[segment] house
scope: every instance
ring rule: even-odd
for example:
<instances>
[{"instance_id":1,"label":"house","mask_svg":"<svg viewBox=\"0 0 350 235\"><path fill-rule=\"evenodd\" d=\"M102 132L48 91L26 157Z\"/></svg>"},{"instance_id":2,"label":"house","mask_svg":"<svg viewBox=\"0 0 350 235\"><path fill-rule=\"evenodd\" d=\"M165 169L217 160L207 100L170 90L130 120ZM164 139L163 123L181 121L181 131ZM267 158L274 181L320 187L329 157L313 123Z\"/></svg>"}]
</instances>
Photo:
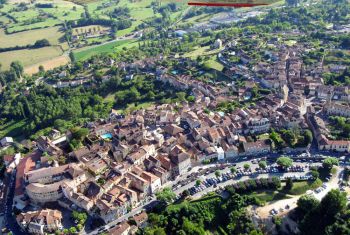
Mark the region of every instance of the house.
<instances>
[{"instance_id":1,"label":"house","mask_svg":"<svg viewBox=\"0 0 350 235\"><path fill-rule=\"evenodd\" d=\"M271 126L269 120L266 118L254 118L249 121L248 125L247 125L250 132L250 133L255 134L264 133L268 132Z\"/></svg>"},{"instance_id":2,"label":"house","mask_svg":"<svg viewBox=\"0 0 350 235\"><path fill-rule=\"evenodd\" d=\"M188 171L188 170L191 166L191 161L189 155L185 153L179 153L181 154L171 156L171 161L174 165L173 172L173 176L176 176L181 175Z\"/></svg>"},{"instance_id":3,"label":"house","mask_svg":"<svg viewBox=\"0 0 350 235\"><path fill-rule=\"evenodd\" d=\"M135 221L137 226L140 228L144 228L147 224L146 224L148 217L147 213L144 211L134 216L133 217L134 221Z\"/></svg>"},{"instance_id":4,"label":"house","mask_svg":"<svg viewBox=\"0 0 350 235\"><path fill-rule=\"evenodd\" d=\"M349 105L345 105L341 104L326 102L328 103L324 106L324 110L327 115L333 115L345 117L350 117L350 107Z\"/></svg>"},{"instance_id":5,"label":"house","mask_svg":"<svg viewBox=\"0 0 350 235\"><path fill-rule=\"evenodd\" d=\"M255 142L249 142L243 143L244 154L246 155L250 155L254 156L270 152L271 149L269 144L265 143L267 142L263 140L259 140Z\"/></svg>"},{"instance_id":6,"label":"house","mask_svg":"<svg viewBox=\"0 0 350 235\"><path fill-rule=\"evenodd\" d=\"M108 231L108 234L111 235L126 235L130 234L131 227L130 226L127 222L121 222L123 223L119 224Z\"/></svg>"},{"instance_id":7,"label":"house","mask_svg":"<svg viewBox=\"0 0 350 235\"><path fill-rule=\"evenodd\" d=\"M16 218L17 223L18 223L21 228L29 233L34 234L38 234L43 235L49 233L53 233L58 230L61 230L63 227L61 222L62 218L62 214L60 211L56 210L46 209L42 209L44 210L36 211L32 211L24 213L20 213Z\"/></svg>"},{"instance_id":8,"label":"house","mask_svg":"<svg viewBox=\"0 0 350 235\"><path fill-rule=\"evenodd\" d=\"M0 143L2 147L6 147L11 145L15 142L14 141L12 137L5 137L1 139L0 142Z\"/></svg>"},{"instance_id":9,"label":"house","mask_svg":"<svg viewBox=\"0 0 350 235\"><path fill-rule=\"evenodd\" d=\"M161 179L157 176L151 173L145 171L144 170L140 176L144 179L150 183L151 193L154 193L158 191L161 187Z\"/></svg>"},{"instance_id":10,"label":"house","mask_svg":"<svg viewBox=\"0 0 350 235\"><path fill-rule=\"evenodd\" d=\"M143 193L149 195L151 191L151 185L148 181L137 175L133 173L129 172L125 176L131 180L131 187Z\"/></svg>"},{"instance_id":11,"label":"house","mask_svg":"<svg viewBox=\"0 0 350 235\"><path fill-rule=\"evenodd\" d=\"M217 39L217 41L216 39L213 45L214 50L215 49L219 49L222 48L222 44L223 44L221 39Z\"/></svg>"},{"instance_id":12,"label":"house","mask_svg":"<svg viewBox=\"0 0 350 235\"><path fill-rule=\"evenodd\" d=\"M3 158L4 163L6 167L10 165L10 163L11 163L15 160L15 156L13 155L4 155Z\"/></svg>"},{"instance_id":13,"label":"house","mask_svg":"<svg viewBox=\"0 0 350 235\"><path fill-rule=\"evenodd\" d=\"M37 146L41 151L46 152L51 155L62 155L63 151L55 145L52 142L48 137L44 136L40 136L36 141L37 142Z\"/></svg>"},{"instance_id":14,"label":"house","mask_svg":"<svg viewBox=\"0 0 350 235\"><path fill-rule=\"evenodd\" d=\"M318 142L318 148L321 150L333 151L342 152L350 152L350 141L344 140L329 140L323 135L321 135L317 138Z\"/></svg>"}]
</instances>

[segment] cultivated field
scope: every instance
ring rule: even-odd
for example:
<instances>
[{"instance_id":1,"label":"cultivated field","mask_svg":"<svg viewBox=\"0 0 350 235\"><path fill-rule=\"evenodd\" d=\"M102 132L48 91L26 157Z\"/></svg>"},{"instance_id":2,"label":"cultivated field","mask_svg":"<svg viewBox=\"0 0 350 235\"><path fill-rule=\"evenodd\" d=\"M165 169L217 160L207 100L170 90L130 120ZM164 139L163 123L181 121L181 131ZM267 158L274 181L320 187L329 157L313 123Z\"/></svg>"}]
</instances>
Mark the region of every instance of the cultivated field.
<instances>
[{"instance_id":1,"label":"cultivated field","mask_svg":"<svg viewBox=\"0 0 350 235\"><path fill-rule=\"evenodd\" d=\"M129 40L124 40L107 43L97 46L91 46L93 47L79 49L74 52L75 58L80 61L90 58L91 56L103 53L109 53L117 51L123 48L123 47L130 48L136 46L137 46L136 40L131 39Z\"/></svg>"},{"instance_id":2,"label":"cultivated field","mask_svg":"<svg viewBox=\"0 0 350 235\"><path fill-rule=\"evenodd\" d=\"M24 46L30 44L34 44L36 40L45 39L50 40L48 41L52 44L50 45L56 45L60 44L60 40L64 35L62 31L60 31L60 27L50 27L52 28L47 28L27 31L11 34L5 34L4 30L0 28L0 48L4 48L18 46Z\"/></svg>"},{"instance_id":3,"label":"cultivated field","mask_svg":"<svg viewBox=\"0 0 350 235\"><path fill-rule=\"evenodd\" d=\"M32 65L24 67L24 72L27 74L31 75L39 72L39 67L40 65L44 67L45 70L55 69L54 68L68 64L70 61L69 57L66 55L62 55L57 57Z\"/></svg>"},{"instance_id":4,"label":"cultivated field","mask_svg":"<svg viewBox=\"0 0 350 235\"><path fill-rule=\"evenodd\" d=\"M12 61L20 61L26 67L34 64L38 64L52 59L62 55L62 51L60 47L56 46L51 46L53 47L46 47L38 49L30 49L14 51L0 53L0 62L2 65L4 69L8 69Z\"/></svg>"},{"instance_id":5,"label":"cultivated field","mask_svg":"<svg viewBox=\"0 0 350 235\"><path fill-rule=\"evenodd\" d=\"M119 7L126 7L130 9L130 17L132 20L132 27L122 30L118 30L116 36L121 37L129 34L136 30L139 25L150 20L155 17L160 17L160 14L153 11L151 4L154 0L65 0L38 0L34 1L26 0L10 0L0 10L0 48L23 46L30 44L34 44L37 40L44 39L48 39L52 46L33 50L22 50L0 53L0 62L5 69L9 67L10 63L17 60L22 62L25 67L25 71L31 74L37 72L40 65L43 65L45 69L50 69L68 63L70 58L62 54L69 49L67 42L62 42L64 38L63 26L64 21L76 20L81 19L85 12L83 4L87 6L88 11L93 18L102 18L109 19L109 14ZM137 46L136 40L127 39L120 41L115 41L108 43L103 42L111 40L111 36L106 35L102 37L90 38L84 39L83 43L102 43L101 45L93 46L86 46L74 51L77 60L84 60L94 55L101 53L108 53L131 47ZM94 25L72 29L73 36L88 33L91 29L91 34L110 29L109 27ZM171 18L174 19L181 15L181 10L171 15Z\"/></svg>"}]
</instances>

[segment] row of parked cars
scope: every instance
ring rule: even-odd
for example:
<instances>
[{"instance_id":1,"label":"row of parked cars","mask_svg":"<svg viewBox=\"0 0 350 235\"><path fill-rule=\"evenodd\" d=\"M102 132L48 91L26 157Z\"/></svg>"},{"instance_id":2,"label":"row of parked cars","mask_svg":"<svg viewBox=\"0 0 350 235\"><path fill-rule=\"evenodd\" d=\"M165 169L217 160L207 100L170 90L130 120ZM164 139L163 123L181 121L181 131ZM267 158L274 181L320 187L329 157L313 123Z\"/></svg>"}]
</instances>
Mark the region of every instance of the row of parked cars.
<instances>
[{"instance_id":1,"label":"row of parked cars","mask_svg":"<svg viewBox=\"0 0 350 235\"><path fill-rule=\"evenodd\" d=\"M320 187L314 190L315 193L319 193L326 189L327 187L327 186L324 182L323 185Z\"/></svg>"}]
</instances>

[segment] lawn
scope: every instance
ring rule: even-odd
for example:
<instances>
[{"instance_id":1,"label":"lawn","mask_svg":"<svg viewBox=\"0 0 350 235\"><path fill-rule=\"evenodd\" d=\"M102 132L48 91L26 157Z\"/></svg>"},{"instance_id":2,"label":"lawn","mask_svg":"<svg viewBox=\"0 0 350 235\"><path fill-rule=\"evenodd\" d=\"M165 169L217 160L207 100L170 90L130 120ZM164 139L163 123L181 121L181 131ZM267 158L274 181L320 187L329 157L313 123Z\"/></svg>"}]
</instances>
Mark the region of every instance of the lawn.
<instances>
[{"instance_id":1,"label":"lawn","mask_svg":"<svg viewBox=\"0 0 350 235\"><path fill-rule=\"evenodd\" d=\"M24 66L28 66L42 62L46 61L59 56L62 55L62 51L60 47L56 46L52 46L50 47L46 47L38 49L29 49L13 51L0 53L0 62L3 66L4 69L8 69L12 61L21 61Z\"/></svg>"},{"instance_id":2,"label":"lawn","mask_svg":"<svg viewBox=\"0 0 350 235\"><path fill-rule=\"evenodd\" d=\"M286 194L276 191L263 191L259 192L256 192L250 193L251 196L255 196L257 198L262 202L264 203L278 200L287 199L291 197L286 195Z\"/></svg>"},{"instance_id":3,"label":"lawn","mask_svg":"<svg viewBox=\"0 0 350 235\"><path fill-rule=\"evenodd\" d=\"M0 122L0 136L5 136L18 137L22 136L23 132L22 134L23 129L26 124L26 122L25 121L21 121L19 122L11 120L2 124ZM1 120L4 121L6 120Z\"/></svg>"},{"instance_id":4,"label":"lawn","mask_svg":"<svg viewBox=\"0 0 350 235\"><path fill-rule=\"evenodd\" d=\"M12 34L5 34L4 30L0 29L0 47L3 48L19 46L24 46L30 44L34 44L36 40L45 39L49 40L49 41L52 45L56 45L60 44L60 40L64 35L64 34L60 29L60 27L52 27L48 28L33 30L26 31Z\"/></svg>"},{"instance_id":5,"label":"lawn","mask_svg":"<svg viewBox=\"0 0 350 235\"><path fill-rule=\"evenodd\" d=\"M132 39L133 40L126 40L116 41L97 46L87 47L89 48L83 48L75 51L74 53L76 60L81 61L85 60L91 57L91 56L103 53L109 53L120 50L124 47L125 47L129 48L138 45L134 43L137 41Z\"/></svg>"},{"instance_id":6,"label":"lawn","mask_svg":"<svg viewBox=\"0 0 350 235\"><path fill-rule=\"evenodd\" d=\"M314 181L304 181L294 182L293 185L292 189L287 192L288 194L297 195L305 194L308 190L313 190L321 186L322 186L322 181L319 179L318 179Z\"/></svg>"},{"instance_id":7,"label":"lawn","mask_svg":"<svg viewBox=\"0 0 350 235\"><path fill-rule=\"evenodd\" d=\"M221 72L223 70L224 66L220 63L214 60L209 60L204 63L204 67L207 69L213 69Z\"/></svg>"},{"instance_id":8,"label":"lawn","mask_svg":"<svg viewBox=\"0 0 350 235\"><path fill-rule=\"evenodd\" d=\"M128 105L126 108L122 109L117 109L118 112L126 114L130 113L137 110L146 109L152 106L153 104L154 106L154 102L143 102L145 103L140 103L136 105L133 103ZM107 97L109 96L105 97L108 99Z\"/></svg>"},{"instance_id":9,"label":"lawn","mask_svg":"<svg viewBox=\"0 0 350 235\"><path fill-rule=\"evenodd\" d=\"M201 56L217 54L221 49L217 49L211 50L210 46L207 46L203 47L199 47L195 49L196 50L184 54L184 57L189 57L193 59L195 59L199 56Z\"/></svg>"}]
</instances>

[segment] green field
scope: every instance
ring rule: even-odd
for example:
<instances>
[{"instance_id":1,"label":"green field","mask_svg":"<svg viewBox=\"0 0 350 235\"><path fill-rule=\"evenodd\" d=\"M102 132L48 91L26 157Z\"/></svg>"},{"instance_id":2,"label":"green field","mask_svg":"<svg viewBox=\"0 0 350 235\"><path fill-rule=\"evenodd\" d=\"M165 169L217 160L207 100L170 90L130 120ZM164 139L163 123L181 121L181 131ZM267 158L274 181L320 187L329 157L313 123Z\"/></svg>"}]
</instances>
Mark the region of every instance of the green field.
<instances>
[{"instance_id":1,"label":"green field","mask_svg":"<svg viewBox=\"0 0 350 235\"><path fill-rule=\"evenodd\" d=\"M49 27L60 25L65 21L71 20L75 20L79 19L84 11L83 6L75 4L71 2L61 0L49 1L43 1L39 0L32 4L27 5L28 9L24 10L17 5L11 4L7 4L2 8L0 10L1 13L4 13L16 19L17 22L7 22L5 25L9 33L12 33L26 30ZM38 3L53 3L53 8L38 8L34 6Z\"/></svg>"},{"instance_id":2,"label":"green field","mask_svg":"<svg viewBox=\"0 0 350 235\"><path fill-rule=\"evenodd\" d=\"M30 44L34 44L36 40L45 39L49 40L49 41L52 45L56 45L60 44L60 40L64 35L62 31L61 32L59 27L50 27L52 28L47 28L27 31L11 34L5 34L4 30L0 29L0 48L4 48L17 46L24 46Z\"/></svg>"},{"instance_id":3,"label":"green field","mask_svg":"<svg viewBox=\"0 0 350 235\"><path fill-rule=\"evenodd\" d=\"M75 51L74 53L76 60L81 61L85 60L91 57L91 56L103 53L109 53L120 50L124 47L129 48L137 45L136 40L132 39L130 40L124 40L112 42L97 46L94 46L87 48L80 49Z\"/></svg>"},{"instance_id":4,"label":"green field","mask_svg":"<svg viewBox=\"0 0 350 235\"><path fill-rule=\"evenodd\" d=\"M195 59L199 56L201 56L217 54L222 49L217 49L211 50L210 46L205 46L203 47L199 47L192 51L184 54L184 57L189 57L193 59Z\"/></svg>"},{"instance_id":5,"label":"green field","mask_svg":"<svg viewBox=\"0 0 350 235\"><path fill-rule=\"evenodd\" d=\"M204 63L205 68L209 69L213 69L221 72L223 70L224 66L220 63L214 60L209 60Z\"/></svg>"},{"instance_id":6,"label":"green field","mask_svg":"<svg viewBox=\"0 0 350 235\"><path fill-rule=\"evenodd\" d=\"M276 191L264 191L260 192L253 192L249 195L254 196L257 198L262 202L264 203L272 201L286 199L290 198L291 197L286 195L286 194Z\"/></svg>"},{"instance_id":7,"label":"green field","mask_svg":"<svg viewBox=\"0 0 350 235\"><path fill-rule=\"evenodd\" d=\"M5 124L2 124L2 121L0 121L0 136L21 136L22 134L23 127L27 124L26 123L25 121L16 122L18 121L13 121L5 122Z\"/></svg>"},{"instance_id":8,"label":"green field","mask_svg":"<svg viewBox=\"0 0 350 235\"><path fill-rule=\"evenodd\" d=\"M313 190L321 186L322 185L322 181L318 179L313 182L311 181L306 181L294 182L293 184L293 188L287 193L294 195L299 195L304 194L309 190Z\"/></svg>"},{"instance_id":9,"label":"green field","mask_svg":"<svg viewBox=\"0 0 350 235\"><path fill-rule=\"evenodd\" d=\"M35 64L52 59L53 58L62 55L62 51L60 47L56 46L51 46L53 47L46 47L38 49L30 49L13 51L0 53L0 62L2 65L4 69L8 69L12 61L20 61L25 66L27 66Z\"/></svg>"}]
</instances>

